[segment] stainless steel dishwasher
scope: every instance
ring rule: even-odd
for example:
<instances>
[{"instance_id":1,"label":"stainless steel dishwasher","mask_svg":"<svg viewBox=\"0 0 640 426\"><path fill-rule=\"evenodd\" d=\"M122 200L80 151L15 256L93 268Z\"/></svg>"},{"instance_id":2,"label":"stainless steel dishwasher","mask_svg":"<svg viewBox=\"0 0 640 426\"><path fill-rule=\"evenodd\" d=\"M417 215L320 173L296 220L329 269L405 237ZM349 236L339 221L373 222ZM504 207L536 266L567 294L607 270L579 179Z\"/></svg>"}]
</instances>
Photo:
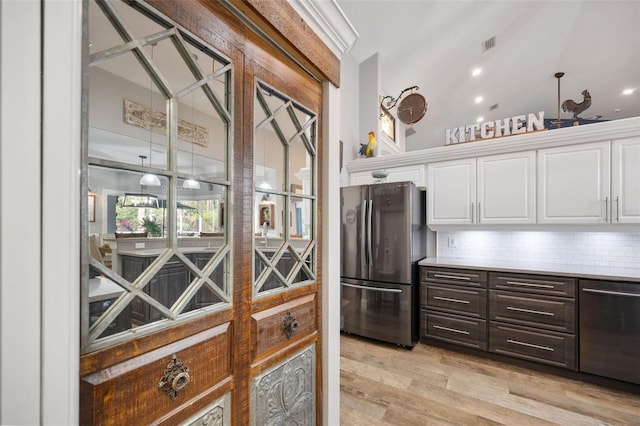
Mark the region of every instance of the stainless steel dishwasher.
<instances>
[{"instance_id":1,"label":"stainless steel dishwasher","mask_svg":"<svg viewBox=\"0 0 640 426\"><path fill-rule=\"evenodd\" d=\"M580 280L579 284L580 360L580 371L633 383L640 384L640 284L603 281Z\"/></svg>"}]
</instances>

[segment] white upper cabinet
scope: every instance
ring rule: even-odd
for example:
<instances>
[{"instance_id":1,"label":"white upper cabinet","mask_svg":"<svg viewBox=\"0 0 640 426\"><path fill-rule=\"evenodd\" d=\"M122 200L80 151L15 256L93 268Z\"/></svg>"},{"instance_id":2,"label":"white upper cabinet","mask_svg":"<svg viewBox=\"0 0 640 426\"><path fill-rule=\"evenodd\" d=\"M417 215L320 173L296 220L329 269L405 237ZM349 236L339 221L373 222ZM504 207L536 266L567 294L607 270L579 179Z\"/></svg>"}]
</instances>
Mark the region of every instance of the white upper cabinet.
<instances>
[{"instance_id":1,"label":"white upper cabinet","mask_svg":"<svg viewBox=\"0 0 640 426\"><path fill-rule=\"evenodd\" d=\"M428 164L427 169L428 183L427 196L428 225L467 225L475 223L476 211L476 158L457 160Z\"/></svg>"},{"instance_id":2,"label":"white upper cabinet","mask_svg":"<svg viewBox=\"0 0 640 426\"><path fill-rule=\"evenodd\" d=\"M565 146L538 150L538 171L537 175L538 189L538 223L549 224L602 224L610 222L610 142L598 142L585 144Z\"/></svg>"},{"instance_id":3,"label":"white upper cabinet","mask_svg":"<svg viewBox=\"0 0 640 426\"><path fill-rule=\"evenodd\" d=\"M482 157L477 158L477 224L530 224L535 223L535 164L536 160L535 151L528 151L515 153Z\"/></svg>"},{"instance_id":4,"label":"white upper cabinet","mask_svg":"<svg viewBox=\"0 0 640 426\"><path fill-rule=\"evenodd\" d=\"M640 137L616 140L612 142L611 205L610 223L640 223Z\"/></svg>"}]
</instances>

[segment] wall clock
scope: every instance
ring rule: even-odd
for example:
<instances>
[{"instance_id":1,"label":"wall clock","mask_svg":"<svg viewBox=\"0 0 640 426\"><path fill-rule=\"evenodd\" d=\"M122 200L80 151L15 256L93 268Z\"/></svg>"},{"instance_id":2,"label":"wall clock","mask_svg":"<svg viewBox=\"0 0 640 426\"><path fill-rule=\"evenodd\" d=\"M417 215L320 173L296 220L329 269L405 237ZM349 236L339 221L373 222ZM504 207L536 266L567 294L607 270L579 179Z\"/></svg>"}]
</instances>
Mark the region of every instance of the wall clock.
<instances>
[{"instance_id":1,"label":"wall clock","mask_svg":"<svg viewBox=\"0 0 640 426\"><path fill-rule=\"evenodd\" d=\"M399 120L406 124L413 124L417 122L425 115L427 108L427 103L424 97L418 93L411 93L400 101L397 114Z\"/></svg>"}]
</instances>

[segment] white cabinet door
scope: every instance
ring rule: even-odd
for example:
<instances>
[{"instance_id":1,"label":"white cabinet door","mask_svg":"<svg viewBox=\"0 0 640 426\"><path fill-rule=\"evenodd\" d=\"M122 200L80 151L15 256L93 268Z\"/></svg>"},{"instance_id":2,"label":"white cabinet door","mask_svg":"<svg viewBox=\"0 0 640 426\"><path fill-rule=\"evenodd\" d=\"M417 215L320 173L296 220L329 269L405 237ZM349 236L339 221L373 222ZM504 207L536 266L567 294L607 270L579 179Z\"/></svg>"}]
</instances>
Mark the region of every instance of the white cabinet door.
<instances>
[{"instance_id":1,"label":"white cabinet door","mask_svg":"<svg viewBox=\"0 0 640 426\"><path fill-rule=\"evenodd\" d=\"M640 138L636 137L634 138L616 140L612 142L612 182L611 200L612 204L611 213L611 223L640 223Z\"/></svg>"},{"instance_id":2,"label":"white cabinet door","mask_svg":"<svg viewBox=\"0 0 640 426\"><path fill-rule=\"evenodd\" d=\"M481 157L477 159L477 198L478 224L528 224L535 223L535 155L535 151L528 151L509 154Z\"/></svg>"},{"instance_id":3,"label":"white cabinet door","mask_svg":"<svg viewBox=\"0 0 640 426\"><path fill-rule=\"evenodd\" d=\"M432 163L427 166L428 174L428 203L427 208L429 225L452 225L471 224L475 222L476 178L476 158L458 160L436 163Z\"/></svg>"},{"instance_id":4,"label":"white cabinet door","mask_svg":"<svg viewBox=\"0 0 640 426\"><path fill-rule=\"evenodd\" d=\"M538 206L537 213L538 223L581 224L601 224L609 222L610 193L610 142L598 142L593 143L552 148L539 150L537 164Z\"/></svg>"}]
</instances>

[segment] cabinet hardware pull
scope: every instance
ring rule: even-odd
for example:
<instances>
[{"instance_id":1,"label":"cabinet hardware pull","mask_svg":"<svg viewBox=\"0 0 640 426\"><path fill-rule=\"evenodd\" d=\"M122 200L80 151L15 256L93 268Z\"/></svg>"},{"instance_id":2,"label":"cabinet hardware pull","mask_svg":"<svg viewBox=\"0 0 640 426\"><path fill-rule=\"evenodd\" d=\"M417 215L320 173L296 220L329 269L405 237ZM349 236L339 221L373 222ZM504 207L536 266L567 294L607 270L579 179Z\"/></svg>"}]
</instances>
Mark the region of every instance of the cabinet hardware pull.
<instances>
[{"instance_id":1,"label":"cabinet hardware pull","mask_svg":"<svg viewBox=\"0 0 640 426\"><path fill-rule=\"evenodd\" d=\"M455 279L462 280L469 280L472 278L467 277L450 275L434 274L434 277L441 278Z\"/></svg>"},{"instance_id":2,"label":"cabinet hardware pull","mask_svg":"<svg viewBox=\"0 0 640 426\"><path fill-rule=\"evenodd\" d=\"M471 203L471 222L472 224L475 223L474 217L475 219L474 203Z\"/></svg>"},{"instance_id":3,"label":"cabinet hardware pull","mask_svg":"<svg viewBox=\"0 0 640 426\"><path fill-rule=\"evenodd\" d=\"M506 284L513 285L530 287L543 288L548 288L552 289L555 287L552 285L541 284L525 283L519 282L507 281Z\"/></svg>"},{"instance_id":4,"label":"cabinet hardware pull","mask_svg":"<svg viewBox=\"0 0 640 426\"><path fill-rule=\"evenodd\" d=\"M383 292L394 293L402 293L402 289L384 288L374 287L364 286L346 283L345 284L344 282L340 284L343 286L350 287L359 289L363 289L373 291Z\"/></svg>"},{"instance_id":5,"label":"cabinet hardware pull","mask_svg":"<svg viewBox=\"0 0 640 426\"><path fill-rule=\"evenodd\" d=\"M608 203L608 197L605 197L605 222L609 223L608 212L609 208Z\"/></svg>"},{"instance_id":6,"label":"cabinet hardware pull","mask_svg":"<svg viewBox=\"0 0 640 426\"><path fill-rule=\"evenodd\" d=\"M549 346L544 346L528 343L510 339L507 339L507 342L510 343L523 346L550 351L554 352L554 348L548 347Z\"/></svg>"},{"instance_id":7,"label":"cabinet hardware pull","mask_svg":"<svg viewBox=\"0 0 640 426\"><path fill-rule=\"evenodd\" d=\"M482 203L478 202L477 213L476 212L477 218L477 223L479 224L481 223L480 219L481 215L481 204Z\"/></svg>"},{"instance_id":8,"label":"cabinet hardware pull","mask_svg":"<svg viewBox=\"0 0 640 426\"><path fill-rule=\"evenodd\" d=\"M470 302L466 300L455 299L451 298L436 296L434 296L434 299L439 300L457 303L465 304L469 304Z\"/></svg>"},{"instance_id":9,"label":"cabinet hardware pull","mask_svg":"<svg viewBox=\"0 0 640 426\"><path fill-rule=\"evenodd\" d=\"M158 386L171 400L175 400L179 391L183 390L188 385L190 381L189 368L184 365L182 361L178 358L176 354L173 354L171 360L167 365L163 376L159 382Z\"/></svg>"},{"instance_id":10,"label":"cabinet hardware pull","mask_svg":"<svg viewBox=\"0 0 640 426\"><path fill-rule=\"evenodd\" d=\"M433 325L433 328L460 334L468 335L471 334L467 331L454 329L453 328L445 327L437 325Z\"/></svg>"},{"instance_id":11,"label":"cabinet hardware pull","mask_svg":"<svg viewBox=\"0 0 640 426\"><path fill-rule=\"evenodd\" d=\"M595 293L600 294L617 296L626 297L636 297L640 298L640 293L630 293L624 292L610 291L602 290L587 288L583 288L583 292L590 293Z\"/></svg>"},{"instance_id":12,"label":"cabinet hardware pull","mask_svg":"<svg viewBox=\"0 0 640 426\"><path fill-rule=\"evenodd\" d=\"M619 214L619 196L616 196L616 222L618 222L620 221Z\"/></svg>"},{"instance_id":13,"label":"cabinet hardware pull","mask_svg":"<svg viewBox=\"0 0 640 426\"><path fill-rule=\"evenodd\" d=\"M294 316L292 316L290 311L287 311L285 318L283 322L282 329L283 333L286 335L287 339L290 339L292 334L296 331L298 327L298 323Z\"/></svg>"},{"instance_id":14,"label":"cabinet hardware pull","mask_svg":"<svg viewBox=\"0 0 640 426\"><path fill-rule=\"evenodd\" d=\"M536 314L550 316L554 316L554 313L542 311L533 310L529 309L514 307L508 306L506 309L508 310L522 312Z\"/></svg>"}]
</instances>

